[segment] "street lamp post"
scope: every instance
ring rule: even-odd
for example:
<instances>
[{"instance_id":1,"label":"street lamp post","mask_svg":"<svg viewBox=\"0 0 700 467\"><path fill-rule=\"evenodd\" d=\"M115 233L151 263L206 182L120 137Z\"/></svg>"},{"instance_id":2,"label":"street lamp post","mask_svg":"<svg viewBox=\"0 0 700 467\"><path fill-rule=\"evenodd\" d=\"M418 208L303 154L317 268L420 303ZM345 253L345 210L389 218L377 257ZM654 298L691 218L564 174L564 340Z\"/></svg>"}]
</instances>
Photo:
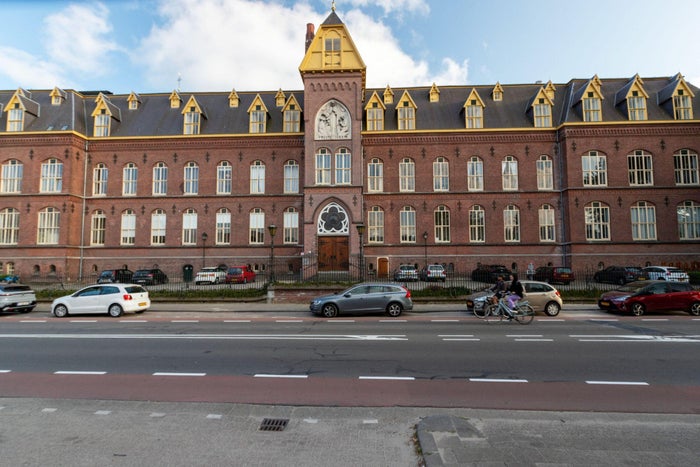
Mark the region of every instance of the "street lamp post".
<instances>
[{"instance_id":1,"label":"street lamp post","mask_svg":"<svg viewBox=\"0 0 700 467\"><path fill-rule=\"evenodd\" d=\"M428 262L427 247L428 233L429 232L425 231L424 232L422 235L424 242L424 259L425 265L427 268Z\"/></svg>"},{"instance_id":2,"label":"street lamp post","mask_svg":"<svg viewBox=\"0 0 700 467\"><path fill-rule=\"evenodd\" d=\"M203 245L202 248L203 248L202 255L202 265L203 269L205 267L206 253L206 242L208 238L207 232L203 232L201 236Z\"/></svg>"},{"instance_id":3,"label":"street lamp post","mask_svg":"<svg viewBox=\"0 0 700 467\"><path fill-rule=\"evenodd\" d=\"M360 280L364 280L365 275L364 258L364 246L363 237L365 232L366 226L361 223L356 226L359 237L359 246L360 256L359 260L360 272Z\"/></svg>"},{"instance_id":4,"label":"street lamp post","mask_svg":"<svg viewBox=\"0 0 700 467\"><path fill-rule=\"evenodd\" d=\"M273 283L275 281L274 268L275 261L274 256L274 240L276 233L277 228L275 224L268 225L268 230L270 234L271 240L271 248L270 271L270 283Z\"/></svg>"}]
</instances>

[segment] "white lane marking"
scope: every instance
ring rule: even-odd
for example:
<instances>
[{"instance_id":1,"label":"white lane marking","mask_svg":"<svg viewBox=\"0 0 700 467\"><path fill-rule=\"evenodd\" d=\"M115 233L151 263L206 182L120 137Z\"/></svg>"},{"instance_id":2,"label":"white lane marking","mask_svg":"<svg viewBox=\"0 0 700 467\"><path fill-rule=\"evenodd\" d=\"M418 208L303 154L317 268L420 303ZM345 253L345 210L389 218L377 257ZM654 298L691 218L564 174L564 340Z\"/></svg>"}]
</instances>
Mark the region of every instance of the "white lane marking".
<instances>
[{"instance_id":1,"label":"white lane marking","mask_svg":"<svg viewBox=\"0 0 700 467\"><path fill-rule=\"evenodd\" d=\"M540 338L544 336L540 334L534 334L530 335L524 334L507 334L506 337L513 338Z\"/></svg>"},{"instance_id":2,"label":"white lane marking","mask_svg":"<svg viewBox=\"0 0 700 467\"><path fill-rule=\"evenodd\" d=\"M59 409L55 408L45 408L41 410L43 411L41 412L46 413L52 413L57 411Z\"/></svg>"},{"instance_id":3,"label":"white lane marking","mask_svg":"<svg viewBox=\"0 0 700 467\"><path fill-rule=\"evenodd\" d=\"M175 376L180 377L178 376L191 377L201 377L206 376L206 373L192 373L164 372L156 372L151 375L154 376Z\"/></svg>"},{"instance_id":4,"label":"white lane marking","mask_svg":"<svg viewBox=\"0 0 700 467\"><path fill-rule=\"evenodd\" d=\"M461 320L457 319L433 319L429 320L432 322L436 322L440 323L445 322L458 322Z\"/></svg>"},{"instance_id":5,"label":"white lane marking","mask_svg":"<svg viewBox=\"0 0 700 467\"><path fill-rule=\"evenodd\" d=\"M485 378L469 378L469 381L474 382L488 382L511 383L526 383L529 381L525 379L507 379Z\"/></svg>"},{"instance_id":6,"label":"white lane marking","mask_svg":"<svg viewBox=\"0 0 700 467\"><path fill-rule=\"evenodd\" d=\"M358 379L363 380L390 380L407 381L411 381L415 380L415 377L404 377L382 376L359 376Z\"/></svg>"},{"instance_id":7,"label":"white lane marking","mask_svg":"<svg viewBox=\"0 0 700 467\"><path fill-rule=\"evenodd\" d=\"M306 423L312 424L316 424L318 423L318 419L312 418L306 418L302 420Z\"/></svg>"},{"instance_id":8,"label":"white lane marking","mask_svg":"<svg viewBox=\"0 0 700 467\"><path fill-rule=\"evenodd\" d=\"M683 343L700 343L700 336L664 336L642 335L570 335L569 337L577 339L581 342L625 342L636 343L640 342L644 343L649 342L660 342Z\"/></svg>"},{"instance_id":9,"label":"white lane marking","mask_svg":"<svg viewBox=\"0 0 700 467\"><path fill-rule=\"evenodd\" d=\"M629 385L646 386L650 385L646 382L642 382L622 381L586 381L586 384L595 385Z\"/></svg>"},{"instance_id":10,"label":"white lane marking","mask_svg":"<svg viewBox=\"0 0 700 467\"><path fill-rule=\"evenodd\" d=\"M276 378L297 379L307 379L309 375L295 375L275 374L255 374L254 377L259 378Z\"/></svg>"},{"instance_id":11,"label":"white lane marking","mask_svg":"<svg viewBox=\"0 0 700 467\"><path fill-rule=\"evenodd\" d=\"M641 320L646 322L665 321L669 321L669 319L667 318L642 318Z\"/></svg>"},{"instance_id":12,"label":"white lane marking","mask_svg":"<svg viewBox=\"0 0 700 467\"><path fill-rule=\"evenodd\" d=\"M199 323L199 320L186 320L182 319L184 320L171 320L171 323Z\"/></svg>"},{"instance_id":13,"label":"white lane marking","mask_svg":"<svg viewBox=\"0 0 700 467\"><path fill-rule=\"evenodd\" d=\"M353 320L344 320L330 319L325 322L330 323L354 323L357 321Z\"/></svg>"},{"instance_id":14,"label":"white lane marking","mask_svg":"<svg viewBox=\"0 0 700 467\"><path fill-rule=\"evenodd\" d=\"M46 320L21 320L18 322L23 323L45 323L48 321Z\"/></svg>"},{"instance_id":15,"label":"white lane marking","mask_svg":"<svg viewBox=\"0 0 700 467\"><path fill-rule=\"evenodd\" d=\"M554 340L555 339L547 338L515 338L514 340L517 342L553 342Z\"/></svg>"},{"instance_id":16,"label":"white lane marking","mask_svg":"<svg viewBox=\"0 0 700 467\"><path fill-rule=\"evenodd\" d=\"M79 319L69 320L70 323L95 323L99 322L97 320Z\"/></svg>"},{"instance_id":17,"label":"white lane marking","mask_svg":"<svg viewBox=\"0 0 700 467\"><path fill-rule=\"evenodd\" d=\"M250 320L225 320L222 322L227 323L249 323L252 321Z\"/></svg>"},{"instance_id":18,"label":"white lane marking","mask_svg":"<svg viewBox=\"0 0 700 467\"><path fill-rule=\"evenodd\" d=\"M482 339L478 338L444 338L441 340L446 341L479 341Z\"/></svg>"},{"instance_id":19,"label":"white lane marking","mask_svg":"<svg viewBox=\"0 0 700 467\"><path fill-rule=\"evenodd\" d=\"M378 419L366 419L361 423L366 424L377 424L379 423Z\"/></svg>"},{"instance_id":20,"label":"white lane marking","mask_svg":"<svg viewBox=\"0 0 700 467\"><path fill-rule=\"evenodd\" d=\"M150 417L155 418L162 418L166 416L166 414L165 413L161 413L155 412L150 414Z\"/></svg>"},{"instance_id":21,"label":"white lane marking","mask_svg":"<svg viewBox=\"0 0 700 467\"><path fill-rule=\"evenodd\" d=\"M107 415L111 414L111 411L107 410L99 410L94 413L96 415Z\"/></svg>"},{"instance_id":22,"label":"white lane marking","mask_svg":"<svg viewBox=\"0 0 700 467\"><path fill-rule=\"evenodd\" d=\"M463 337L474 337L474 335L472 334L465 335L463 334L458 334L456 335L450 334L446 335L438 335L438 337L450 338L454 337L458 338Z\"/></svg>"},{"instance_id":23,"label":"white lane marking","mask_svg":"<svg viewBox=\"0 0 700 467\"><path fill-rule=\"evenodd\" d=\"M9 373L13 370L0 370L0 373Z\"/></svg>"},{"instance_id":24,"label":"white lane marking","mask_svg":"<svg viewBox=\"0 0 700 467\"><path fill-rule=\"evenodd\" d=\"M105 371L84 371L60 370L53 373L56 375L104 375L108 373Z\"/></svg>"},{"instance_id":25,"label":"white lane marking","mask_svg":"<svg viewBox=\"0 0 700 467\"><path fill-rule=\"evenodd\" d=\"M209 414L205 417L208 419L214 419L218 420L223 418L223 415L219 414Z\"/></svg>"},{"instance_id":26,"label":"white lane marking","mask_svg":"<svg viewBox=\"0 0 700 467\"><path fill-rule=\"evenodd\" d=\"M296 320L292 319L279 319L281 320L277 320L274 322L281 323L303 323L304 321L300 319Z\"/></svg>"},{"instance_id":27,"label":"white lane marking","mask_svg":"<svg viewBox=\"0 0 700 467\"><path fill-rule=\"evenodd\" d=\"M566 320L564 319L545 318L544 318L540 318L539 317L538 322L542 323L555 322L566 322Z\"/></svg>"},{"instance_id":28,"label":"white lane marking","mask_svg":"<svg viewBox=\"0 0 700 467\"><path fill-rule=\"evenodd\" d=\"M590 321L599 322L616 322L620 320L613 318L599 318L597 319L593 319Z\"/></svg>"},{"instance_id":29,"label":"white lane marking","mask_svg":"<svg viewBox=\"0 0 700 467\"><path fill-rule=\"evenodd\" d=\"M122 323L146 323L149 321L147 320L128 319L123 319L125 320L120 320L115 322Z\"/></svg>"},{"instance_id":30,"label":"white lane marking","mask_svg":"<svg viewBox=\"0 0 700 467\"><path fill-rule=\"evenodd\" d=\"M0 338L43 338L66 339L184 339L257 340L341 340L372 341L398 340L405 341L409 339L405 335L336 335L330 334L326 335L322 334L309 335L269 334L223 334L219 335L201 334L69 334L0 334Z\"/></svg>"},{"instance_id":31,"label":"white lane marking","mask_svg":"<svg viewBox=\"0 0 700 467\"><path fill-rule=\"evenodd\" d=\"M384 319L380 319L379 322L382 323L404 323L408 321L404 319L389 319L391 320Z\"/></svg>"}]
</instances>

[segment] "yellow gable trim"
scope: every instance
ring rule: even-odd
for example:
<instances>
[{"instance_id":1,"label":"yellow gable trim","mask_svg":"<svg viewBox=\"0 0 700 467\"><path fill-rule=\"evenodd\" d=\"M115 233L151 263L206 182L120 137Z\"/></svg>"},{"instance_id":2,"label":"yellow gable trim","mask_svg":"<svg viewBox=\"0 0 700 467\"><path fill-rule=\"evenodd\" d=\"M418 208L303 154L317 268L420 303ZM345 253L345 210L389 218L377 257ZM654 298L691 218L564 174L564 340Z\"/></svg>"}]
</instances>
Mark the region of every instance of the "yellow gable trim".
<instances>
[{"instance_id":1,"label":"yellow gable trim","mask_svg":"<svg viewBox=\"0 0 700 467\"><path fill-rule=\"evenodd\" d=\"M296 110L302 111L302 109L294 95L295 94L290 94L289 98L287 100L282 109L282 112L289 110L290 110L291 105L294 105Z\"/></svg>"},{"instance_id":2,"label":"yellow gable trim","mask_svg":"<svg viewBox=\"0 0 700 467\"><path fill-rule=\"evenodd\" d=\"M280 88L276 94L275 97L276 106L280 107L284 106L286 99L286 97L284 93L281 88Z\"/></svg>"},{"instance_id":3,"label":"yellow gable trim","mask_svg":"<svg viewBox=\"0 0 700 467\"><path fill-rule=\"evenodd\" d=\"M19 108L23 110L27 110L26 109L22 102L19 98L18 96L18 92L15 92L8 103L7 104L4 110L6 113L10 110L15 108L15 104L19 104Z\"/></svg>"},{"instance_id":4,"label":"yellow gable trim","mask_svg":"<svg viewBox=\"0 0 700 467\"><path fill-rule=\"evenodd\" d=\"M372 95L368 101L367 104L364 108L364 110L369 110L367 109L374 108L371 104L378 103L378 107L382 109L382 110L386 110L386 107L380 98L376 91L374 91Z\"/></svg>"},{"instance_id":5,"label":"yellow gable trim","mask_svg":"<svg viewBox=\"0 0 700 467\"><path fill-rule=\"evenodd\" d=\"M170 95L169 99L170 101L170 107L173 108L179 108L179 107L182 102L182 100L179 94L175 89Z\"/></svg>"},{"instance_id":6,"label":"yellow gable trim","mask_svg":"<svg viewBox=\"0 0 700 467\"><path fill-rule=\"evenodd\" d=\"M261 106L260 110L264 110L268 114L268 110L262 100L260 96L260 94L257 94L247 111L249 113L253 111L258 110L254 107Z\"/></svg>"},{"instance_id":7,"label":"yellow gable trim","mask_svg":"<svg viewBox=\"0 0 700 467\"><path fill-rule=\"evenodd\" d=\"M546 88L542 87L538 92L534 99L533 100L531 107L534 107L539 104L539 100L544 98L546 102L549 106L553 106L554 104L552 100L547 93Z\"/></svg>"},{"instance_id":8,"label":"yellow gable trim","mask_svg":"<svg viewBox=\"0 0 700 467\"><path fill-rule=\"evenodd\" d=\"M485 108L485 104L483 100L481 98L478 92L473 88L466 100L463 106L464 108L468 107L472 105L471 102L473 100L477 100L477 105L483 108Z\"/></svg>"},{"instance_id":9,"label":"yellow gable trim","mask_svg":"<svg viewBox=\"0 0 700 467\"><path fill-rule=\"evenodd\" d=\"M202 110L194 96L190 96L186 104L183 108L181 114L185 114L191 112L191 107L195 107L195 112L201 114L202 114Z\"/></svg>"},{"instance_id":10,"label":"yellow gable trim","mask_svg":"<svg viewBox=\"0 0 700 467\"><path fill-rule=\"evenodd\" d=\"M439 102L439 97L440 91L436 84L437 83L433 83L429 93L429 101L432 102Z\"/></svg>"},{"instance_id":11,"label":"yellow gable trim","mask_svg":"<svg viewBox=\"0 0 700 467\"><path fill-rule=\"evenodd\" d=\"M398 108L399 106L403 106L404 101L405 102L409 102L411 107L417 109L417 106L407 90L405 90L402 95L396 106Z\"/></svg>"},{"instance_id":12,"label":"yellow gable trim","mask_svg":"<svg viewBox=\"0 0 700 467\"><path fill-rule=\"evenodd\" d=\"M394 93L392 89L391 89L389 85L388 84L383 94L383 102L386 104L392 104L394 99Z\"/></svg>"},{"instance_id":13,"label":"yellow gable trim","mask_svg":"<svg viewBox=\"0 0 700 467\"><path fill-rule=\"evenodd\" d=\"M553 102L553 101L555 94L556 89L551 80L549 81L548 81L544 88L544 91L548 99Z\"/></svg>"},{"instance_id":14,"label":"yellow gable trim","mask_svg":"<svg viewBox=\"0 0 700 467\"><path fill-rule=\"evenodd\" d=\"M685 95L687 93L691 97L695 97L695 95L688 85L683 77L681 77L678 84L675 89L673 93L674 96L678 95L678 90L680 89L678 88L683 89Z\"/></svg>"},{"instance_id":15,"label":"yellow gable trim","mask_svg":"<svg viewBox=\"0 0 700 467\"><path fill-rule=\"evenodd\" d=\"M238 107L240 100L240 98L234 88L228 96L229 102L229 107L236 108Z\"/></svg>"},{"instance_id":16,"label":"yellow gable trim","mask_svg":"<svg viewBox=\"0 0 700 467\"><path fill-rule=\"evenodd\" d=\"M589 92L593 92L596 98L598 98L602 100L604 100L604 96L602 94L600 90L600 81L598 81L598 85L597 85L592 81L587 84L587 85L581 96L581 100L588 98L588 94Z\"/></svg>"},{"instance_id":17,"label":"yellow gable trim","mask_svg":"<svg viewBox=\"0 0 700 467\"><path fill-rule=\"evenodd\" d=\"M629 98L633 96L633 91L636 91L641 94L645 98L649 99L649 96L642 85L643 85L643 81L637 75L634 82L630 87L625 97L625 98Z\"/></svg>"}]
</instances>

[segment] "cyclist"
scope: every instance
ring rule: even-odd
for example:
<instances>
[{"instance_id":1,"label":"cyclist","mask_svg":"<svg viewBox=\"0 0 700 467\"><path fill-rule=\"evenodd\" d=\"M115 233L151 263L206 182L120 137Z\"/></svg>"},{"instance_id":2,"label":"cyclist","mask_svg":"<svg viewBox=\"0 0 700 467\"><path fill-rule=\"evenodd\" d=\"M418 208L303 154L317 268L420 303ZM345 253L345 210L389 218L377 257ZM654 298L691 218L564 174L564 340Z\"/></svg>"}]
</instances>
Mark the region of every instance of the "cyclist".
<instances>
[{"instance_id":1,"label":"cyclist","mask_svg":"<svg viewBox=\"0 0 700 467\"><path fill-rule=\"evenodd\" d=\"M506 287L504 279L502 275L499 275L496 282L494 286L492 286L489 290L493 291L494 295L492 299L492 303L496 304L495 303L506 294Z\"/></svg>"},{"instance_id":2,"label":"cyclist","mask_svg":"<svg viewBox=\"0 0 700 467\"><path fill-rule=\"evenodd\" d=\"M509 319L512 319L512 312L515 307L515 304L524 297L524 289L521 283L518 279L517 274L513 273L510 276L510 286L508 289L506 299L509 310L508 311Z\"/></svg>"}]
</instances>

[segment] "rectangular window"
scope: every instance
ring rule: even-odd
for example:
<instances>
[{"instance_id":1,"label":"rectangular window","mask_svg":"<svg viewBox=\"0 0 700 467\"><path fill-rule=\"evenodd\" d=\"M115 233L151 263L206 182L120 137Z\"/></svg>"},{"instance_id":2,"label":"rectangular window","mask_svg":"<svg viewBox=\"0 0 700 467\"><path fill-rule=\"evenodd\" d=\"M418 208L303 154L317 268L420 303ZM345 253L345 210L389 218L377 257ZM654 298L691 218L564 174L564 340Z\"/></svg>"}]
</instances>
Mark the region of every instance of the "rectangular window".
<instances>
[{"instance_id":1,"label":"rectangular window","mask_svg":"<svg viewBox=\"0 0 700 467\"><path fill-rule=\"evenodd\" d=\"M503 190L511 191L518 189L518 169L517 160L511 156L507 156L502 163L502 186Z\"/></svg>"},{"instance_id":2,"label":"rectangular window","mask_svg":"<svg viewBox=\"0 0 700 467\"><path fill-rule=\"evenodd\" d=\"M653 180L652 159L651 155L637 149L634 153L627 156L628 168L628 174L629 184L632 186L648 186L653 185Z\"/></svg>"},{"instance_id":3,"label":"rectangular window","mask_svg":"<svg viewBox=\"0 0 700 467\"><path fill-rule=\"evenodd\" d=\"M105 245L106 218L103 214L99 213L92 216L92 220L91 227L91 245Z\"/></svg>"},{"instance_id":4,"label":"rectangular window","mask_svg":"<svg viewBox=\"0 0 700 467\"><path fill-rule=\"evenodd\" d=\"M260 108L250 112L250 133L265 133L266 129L266 112Z\"/></svg>"},{"instance_id":5,"label":"rectangular window","mask_svg":"<svg viewBox=\"0 0 700 467\"><path fill-rule=\"evenodd\" d=\"M299 244L299 213L296 211L289 210L284 213L283 223L284 222L283 242L286 244Z\"/></svg>"},{"instance_id":6,"label":"rectangular window","mask_svg":"<svg viewBox=\"0 0 700 467\"><path fill-rule=\"evenodd\" d=\"M555 241L555 218L554 216L555 210L546 205L538 210L539 226L539 238L541 242L551 242Z\"/></svg>"},{"instance_id":7,"label":"rectangular window","mask_svg":"<svg viewBox=\"0 0 700 467\"><path fill-rule=\"evenodd\" d=\"M342 185L346 185L351 183L351 155L346 148L341 148L335 156L335 180L336 184Z\"/></svg>"},{"instance_id":8,"label":"rectangular window","mask_svg":"<svg viewBox=\"0 0 700 467\"><path fill-rule=\"evenodd\" d=\"M190 112L186 112L184 115L184 129L183 133L186 135L195 135L199 134L200 130L200 115L193 106Z\"/></svg>"},{"instance_id":9,"label":"rectangular window","mask_svg":"<svg viewBox=\"0 0 700 467\"><path fill-rule=\"evenodd\" d=\"M468 191L483 191L484 186L483 173L483 163L481 159L477 157L472 157L468 163L467 169L468 177L467 175L468 187Z\"/></svg>"},{"instance_id":10,"label":"rectangular window","mask_svg":"<svg viewBox=\"0 0 700 467\"><path fill-rule=\"evenodd\" d=\"M384 112L382 108L377 107L367 109L367 131L382 131L384 128Z\"/></svg>"},{"instance_id":11,"label":"rectangular window","mask_svg":"<svg viewBox=\"0 0 700 467\"><path fill-rule=\"evenodd\" d=\"M189 210L183 214L182 242L183 245L197 245L197 213Z\"/></svg>"},{"instance_id":12,"label":"rectangular window","mask_svg":"<svg viewBox=\"0 0 700 467\"><path fill-rule=\"evenodd\" d=\"M284 193L299 193L299 165L295 161L291 161L286 163L284 167Z\"/></svg>"},{"instance_id":13,"label":"rectangular window","mask_svg":"<svg viewBox=\"0 0 700 467\"><path fill-rule=\"evenodd\" d=\"M55 245L59 243L60 223L60 212L54 208L48 208L39 212L39 217L38 230L37 243L43 245L51 244Z\"/></svg>"},{"instance_id":14,"label":"rectangular window","mask_svg":"<svg viewBox=\"0 0 700 467\"><path fill-rule=\"evenodd\" d=\"M606 156L600 155L595 151L591 151L586 155L582 156L582 163L583 185L586 186L607 186L607 173Z\"/></svg>"},{"instance_id":15,"label":"rectangular window","mask_svg":"<svg viewBox=\"0 0 700 467\"><path fill-rule=\"evenodd\" d=\"M108 171L107 167L103 164L99 164L93 171L93 196L105 196L107 193L107 187Z\"/></svg>"},{"instance_id":16,"label":"rectangular window","mask_svg":"<svg viewBox=\"0 0 700 467\"><path fill-rule=\"evenodd\" d=\"M585 207L585 216L586 240L591 241L610 241L610 223L609 208L601 203L595 202L588 206Z\"/></svg>"},{"instance_id":17,"label":"rectangular window","mask_svg":"<svg viewBox=\"0 0 700 467\"><path fill-rule=\"evenodd\" d=\"M686 148L674 154L674 167L675 181L676 185L699 185L698 155L687 150Z\"/></svg>"},{"instance_id":18,"label":"rectangular window","mask_svg":"<svg viewBox=\"0 0 700 467\"><path fill-rule=\"evenodd\" d=\"M398 107L398 130L415 130L415 109L407 104L409 102L404 102L405 106Z\"/></svg>"},{"instance_id":19,"label":"rectangular window","mask_svg":"<svg viewBox=\"0 0 700 467\"><path fill-rule=\"evenodd\" d=\"M692 105L691 101L690 96L681 94L683 92L678 90L679 94L673 97L674 110L675 120L688 120L693 119Z\"/></svg>"},{"instance_id":20,"label":"rectangular window","mask_svg":"<svg viewBox=\"0 0 700 467\"><path fill-rule=\"evenodd\" d=\"M368 212L368 243L384 243L384 212L378 208L374 208Z\"/></svg>"},{"instance_id":21,"label":"rectangular window","mask_svg":"<svg viewBox=\"0 0 700 467\"><path fill-rule=\"evenodd\" d=\"M151 223L151 245L165 245L166 239L166 215L163 211L152 214Z\"/></svg>"},{"instance_id":22,"label":"rectangular window","mask_svg":"<svg viewBox=\"0 0 700 467\"><path fill-rule=\"evenodd\" d=\"M216 217L216 237L215 241L217 245L229 245L231 241L231 213L227 210L222 210L221 212L217 212Z\"/></svg>"},{"instance_id":23,"label":"rectangular window","mask_svg":"<svg viewBox=\"0 0 700 467\"><path fill-rule=\"evenodd\" d=\"M589 97L583 99L583 120L586 122L598 122L602 121L601 106L601 101L599 98L593 97L593 93L589 93Z\"/></svg>"},{"instance_id":24,"label":"rectangular window","mask_svg":"<svg viewBox=\"0 0 700 467\"><path fill-rule=\"evenodd\" d=\"M284 111L284 133L299 132L300 130L300 111L293 108Z\"/></svg>"},{"instance_id":25,"label":"rectangular window","mask_svg":"<svg viewBox=\"0 0 700 467\"><path fill-rule=\"evenodd\" d=\"M250 166L250 194L265 194L265 166L261 161L257 161Z\"/></svg>"},{"instance_id":26,"label":"rectangular window","mask_svg":"<svg viewBox=\"0 0 700 467\"><path fill-rule=\"evenodd\" d=\"M321 150L316 156L315 174L316 174L315 180L317 185L329 185L331 181L331 154L325 150Z\"/></svg>"},{"instance_id":27,"label":"rectangular window","mask_svg":"<svg viewBox=\"0 0 700 467\"><path fill-rule=\"evenodd\" d=\"M700 239L700 205L692 201L687 201L677 206L677 217L679 236L679 240L696 240Z\"/></svg>"},{"instance_id":28,"label":"rectangular window","mask_svg":"<svg viewBox=\"0 0 700 467\"><path fill-rule=\"evenodd\" d=\"M16 160L11 160L2 165L2 170L0 174L0 193L21 193L21 189L23 174L23 164Z\"/></svg>"},{"instance_id":29,"label":"rectangular window","mask_svg":"<svg viewBox=\"0 0 700 467\"><path fill-rule=\"evenodd\" d=\"M129 162L123 169L123 173L122 192L123 196L135 196L137 193L137 187L138 169L135 164Z\"/></svg>"},{"instance_id":30,"label":"rectangular window","mask_svg":"<svg viewBox=\"0 0 700 467\"><path fill-rule=\"evenodd\" d=\"M23 131L23 124L24 110L20 108L18 104L16 104L15 108L8 110L7 132L16 132Z\"/></svg>"},{"instance_id":31,"label":"rectangular window","mask_svg":"<svg viewBox=\"0 0 700 467\"><path fill-rule=\"evenodd\" d=\"M405 208L400 211L400 233L401 243L416 243L416 213L414 209L409 208Z\"/></svg>"},{"instance_id":32,"label":"rectangular window","mask_svg":"<svg viewBox=\"0 0 700 467\"><path fill-rule=\"evenodd\" d=\"M547 128L552 126L551 106L546 103L539 103L534 105L534 126L537 128Z\"/></svg>"},{"instance_id":33,"label":"rectangular window","mask_svg":"<svg viewBox=\"0 0 700 467\"><path fill-rule=\"evenodd\" d=\"M217 166L217 194L222 195L227 195L232 193L232 166L227 162L223 162Z\"/></svg>"},{"instance_id":34,"label":"rectangular window","mask_svg":"<svg viewBox=\"0 0 700 467\"><path fill-rule=\"evenodd\" d=\"M7 208L0 211L0 245L15 245L18 243L19 235L19 211L12 208Z\"/></svg>"},{"instance_id":35,"label":"rectangular window","mask_svg":"<svg viewBox=\"0 0 700 467\"><path fill-rule=\"evenodd\" d=\"M628 109L628 114L629 120L647 120L646 99L642 96L633 96L628 97L627 101Z\"/></svg>"},{"instance_id":36,"label":"rectangular window","mask_svg":"<svg viewBox=\"0 0 700 467\"><path fill-rule=\"evenodd\" d=\"M368 165L368 192L383 192L383 163L377 159L373 159Z\"/></svg>"},{"instance_id":37,"label":"rectangular window","mask_svg":"<svg viewBox=\"0 0 700 467\"><path fill-rule=\"evenodd\" d=\"M446 243L450 242L450 212L445 209L441 208L434 212L435 240L438 243Z\"/></svg>"},{"instance_id":38,"label":"rectangular window","mask_svg":"<svg viewBox=\"0 0 700 467\"><path fill-rule=\"evenodd\" d=\"M153 172L153 190L152 194L155 196L162 196L167 195L167 187L168 171L168 167L161 163L160 163L154 167Z\"/></svg>"},{"instance_id":39,"label":"rectangular window","mask_svg":"<svg viewBox=\"0 0 700 467\"><path fill-rule=\"evenodd\" d=\"M250 244L263 244L264 240L264 231L265 227L264 222L265 222L264 213L257 209L250 213L249 240Z\"/></svg>"},{"instance_id":40,"label":"rectangular window","mask_svg":"<svg viewBox=\"0 0 700 467\"><path fill-rule=\"evenodd\" d=\"M399 165L399 170L400 192L415 192L415 163L411 159L405 158Z\"/></svg>"},{"instance_id":41,"label":"rectangular window","mask_svg":"<svg viewBox=\"0 0 700 467\"><path fill-rule=\"evenodd\" d=\"M485 242L485 211L479 207L475 207L469 211L469 241L473 243L481 243Z\"/></svg>"},{"instance_id":42,"label":"rectangular window","mask_svg":"<svg viewBox=\"0 0 700 467\"><path fill-rule=\"evenodd\" d=\"M199 168L195 163L190 163L184 167L184 178L183 195L198 195Z\"/></svg>"},{"instance_id":43,"label":"rectangular window","mask_svg":"<svg viewBox=\"0 0 700 467\"><path fill-rule=\"evenodd\" d=\"M470 105L466 107L466 128L475 129L479 128L483 128L483 108L479 105Z\"/></svg>"},{"instance_id":44,"label":"rectangular window","mask_svg":"<svg viewBox=\"0 0 700 467\"><path fill-rule=\"evenodd\" d=\"M645 202L639 202L631 208L631 215L632 237L634 241L641 241L656 240L656 230L655 207Z\"/></svg>"},{"instance_id":45,"label":"rectangular window","mask_svg":"<svg viewBox=\"0 0 700 467\"><path fill-rule=\"evenodd\" d=\"M135 245L136 219L135 213L134 215L132 211L127 211L122 214L121 221L121 231L120 238L121 236L120 245Z\"/></svg>"},{"instance_id":46,"label":"rectangular window","mask_svg":"<svg viewBox=\"0 0 700 467\"><path fill-rule=\"evenodd\" d=\"M62 180L63 164L54 159L51 159L41 165L41 171L40 192L45 193L60 193L62 189Z\"/></svg>"},{"instance_id":47,"label":"rectangular window","mask_svg":"<svg viewBox=\"0 0 700 467\"><path fill-rule=\"evenodd\" d=\"M504 213L504 242L519 242L520 240L519 210L515 209L505 209L503 215Z\"/></svg>"},{"instance_id":48,"label":"rectangular window","mask_svg":"<svg viewBox=\"0 0 700 467\"><path fill-rule=\"evenodd\" d=\"M340 66L341 62L340 45L340 38L334 37L327 37L324 42L324 65L334 67Z\"/></svg>"},{"instance_id":49,"label":"rectangular window","mask_svg":"<svg viewBox=\"0 0 700 467\"><path fill-rule=\"evenodd\" d=\"M433 164L433 187L434 191L449 191L449 163L443 158L438 158Z\"/></svg>"},{"instance_id":50,"label":"rectangular window","mask_svg":"<svg viewBox=\"0 0 700 467\"><path fill-rule=\"evenodd\" d=\"M538 190L553 190L553 170L552 161L549 157L545 156L541 156L536 163L537 180Z\"/></svg>"},{"instance_id":51,"label":"rectangular window","mask_svg":"<svg viewBox=\"0 0 700 467\"><path fill-rule=\"evenodd\" d=\"M95 115L94 120L94 137L106 137L110 136L110 124L111 116L105 113ZM101 111L104 112L104 110Z\"/></svg>"}]
</instances>

